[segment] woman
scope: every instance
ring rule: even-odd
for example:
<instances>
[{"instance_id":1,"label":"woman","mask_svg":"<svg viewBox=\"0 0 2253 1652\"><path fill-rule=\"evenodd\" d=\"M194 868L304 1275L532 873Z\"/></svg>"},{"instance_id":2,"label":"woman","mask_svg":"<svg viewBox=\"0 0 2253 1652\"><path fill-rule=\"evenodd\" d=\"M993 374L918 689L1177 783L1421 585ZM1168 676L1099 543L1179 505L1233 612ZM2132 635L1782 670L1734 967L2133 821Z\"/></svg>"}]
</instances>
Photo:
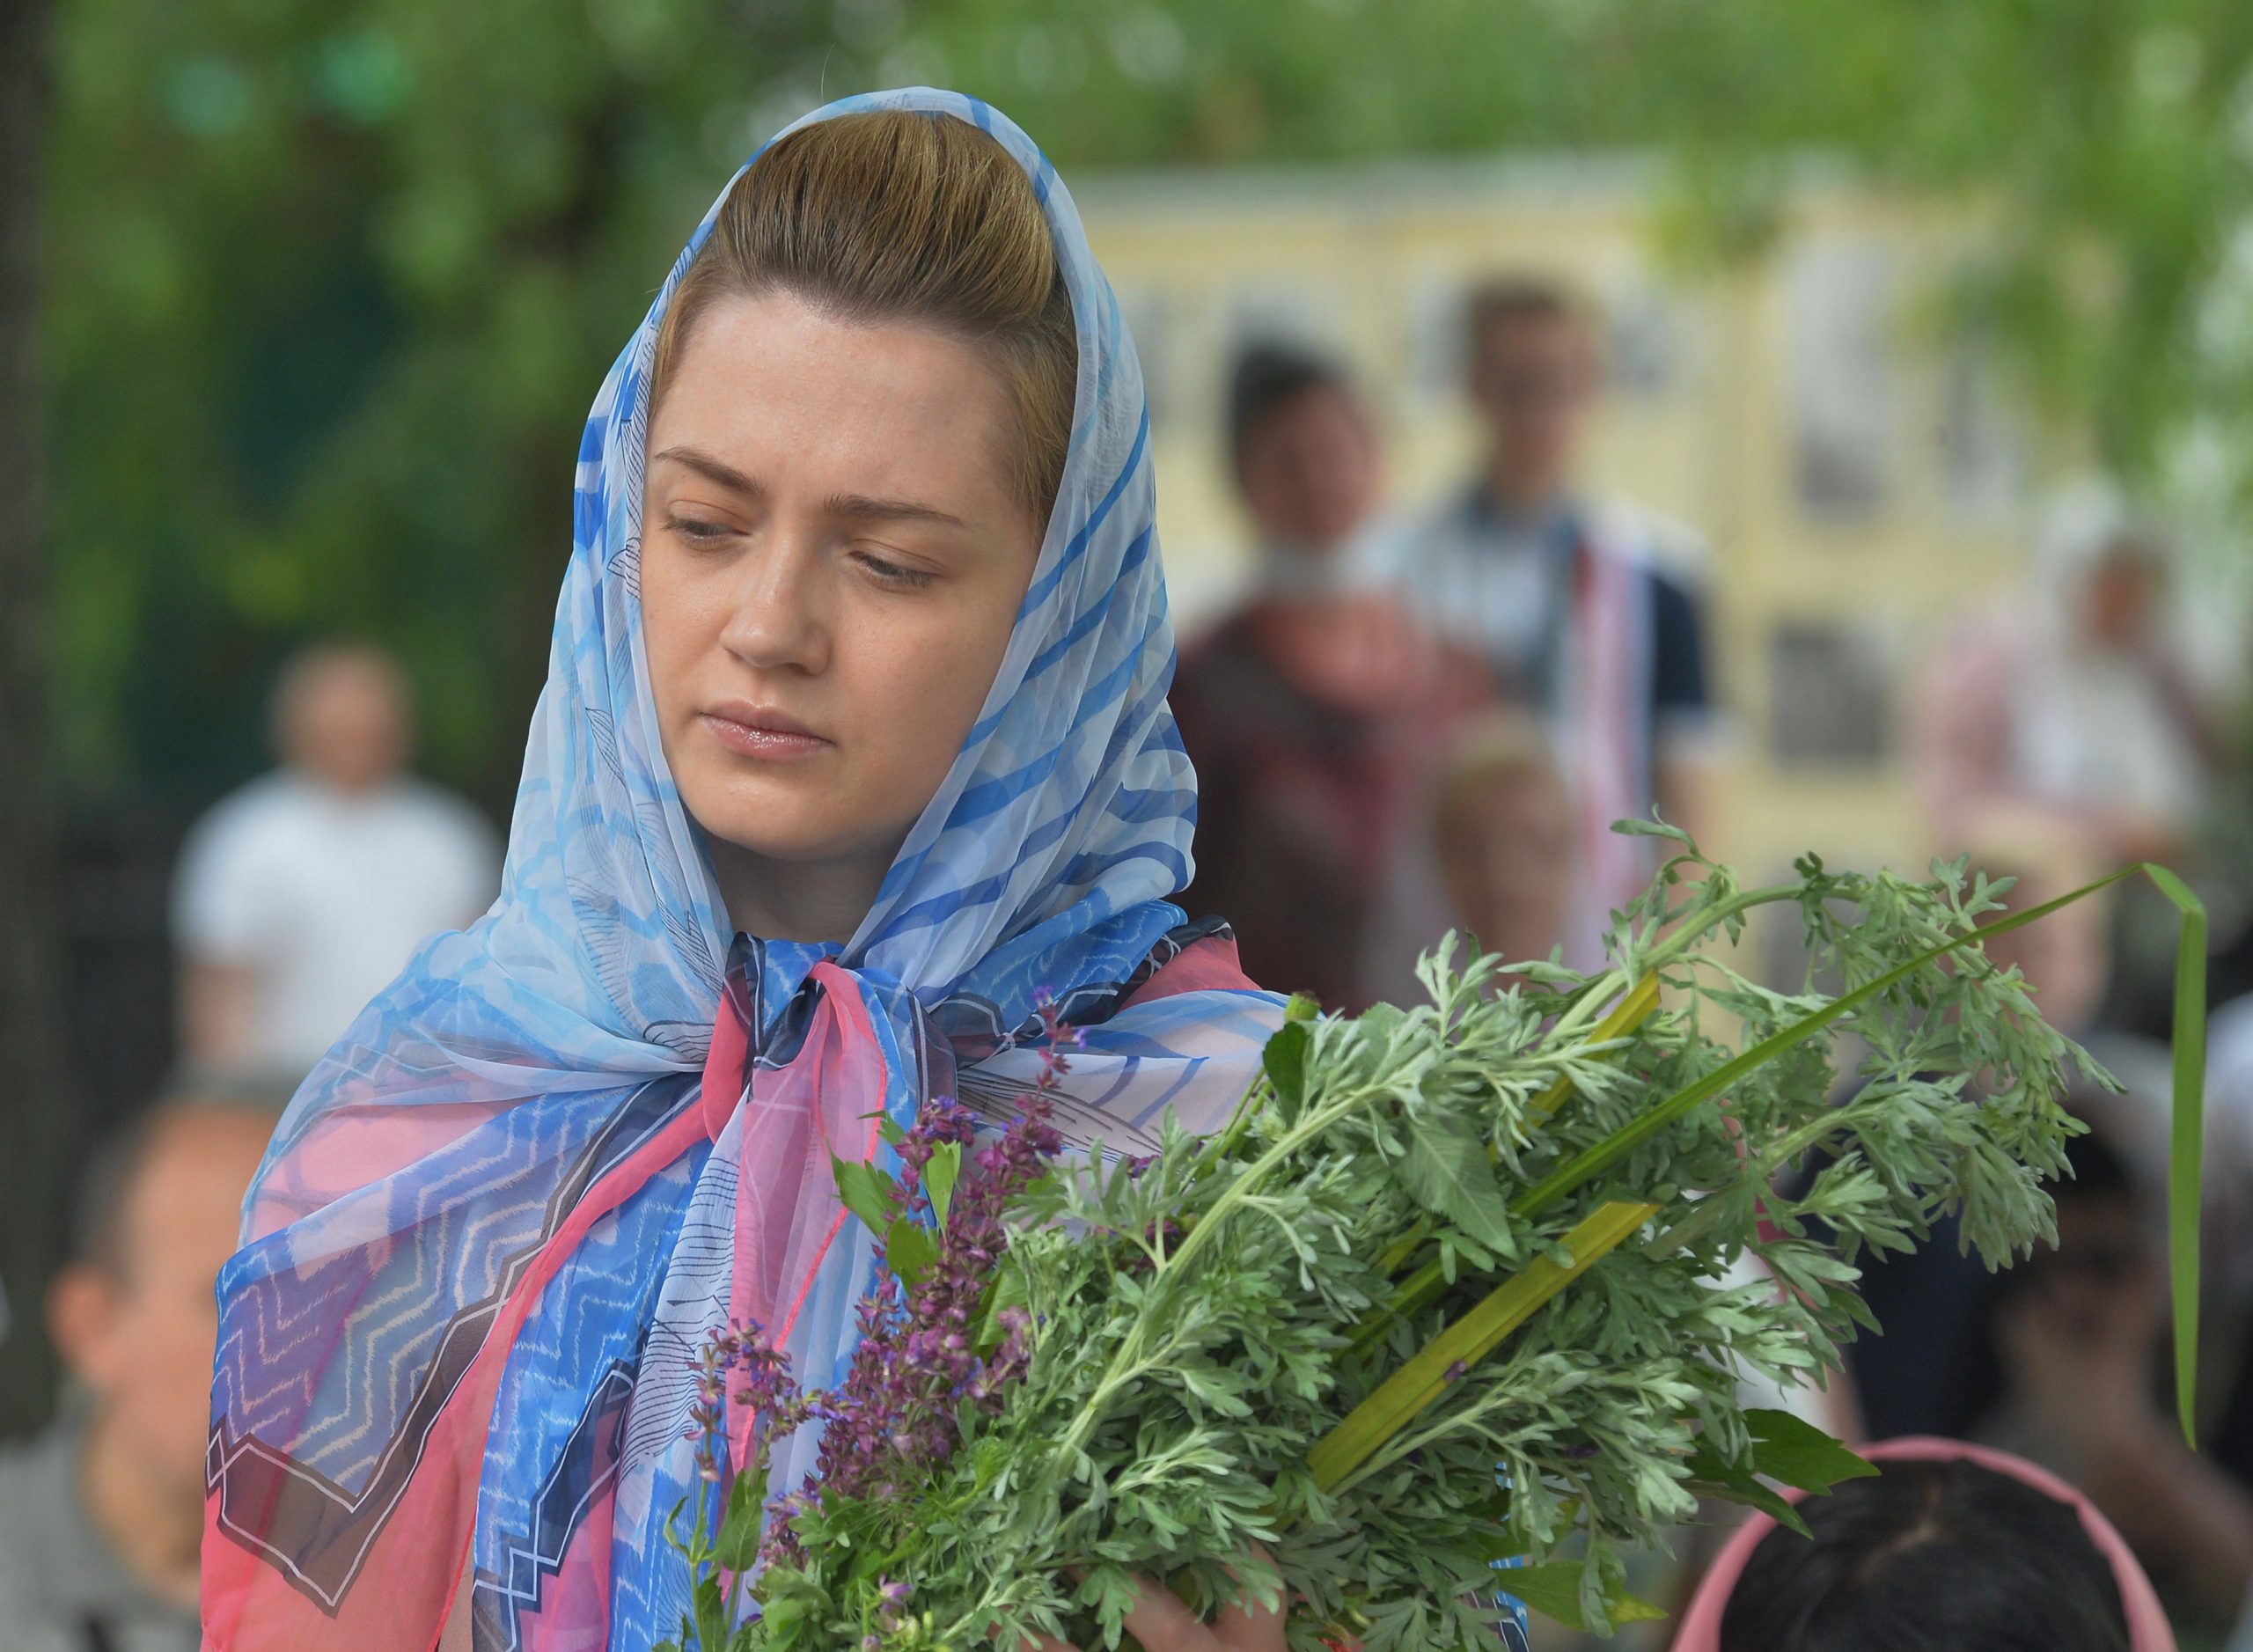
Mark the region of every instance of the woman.
<instances>
[{"instance_id":1,"label":"woman","mask_svg":"<svg viewBox=\"0 0 2253 1652\"><path fill-rule=\"evenodd\" d=\"M1941 1439L1911 1437L1865 1449L1864 1455L1882 1468L1878 1478L1847 1481L1823 1499L1785 1493L1800 1509L1812 1536L1784 1531L1769 1515L1756 1513L1734 1534L1699 1586L1673 1643L1673 1652L2174 1652L2175 1641L2151 1585L2117 1532L2086 1498L2043 1469L2007 1453Z\"/></svg>"},{"instance_id":2,"label":"woman","mask_svg":"<svg viewBox=\"0 0 2253 1652\"><path fill-rule=\"evenodd\" d=\"M1163 897L1186 882L1194 785L1163 700L1171 665L1139 368L1068 195L1031 140L989 108L953 94L914 90L833 104L773 143L716 202L598 395L580 452L574 540L497 905L469 932L434 939L313 1074L285 1119L246 1207L247 1246L223 1277L204 1596L209 1647L431 1648L643 1648L678 1631L688 1581L664 1523L693 1485L691 1355L723 1321L756 1319L783 1343L803 1382L831 1386L850 1350L852 1307L872 1277L871 1237L837 1205L828 1156L884 1159L877 1124L950 1093L1000 1118L1039 1071L1038 992L1084 1032L1059 1121L1079 1144L1137 1145L1165 1108L1207 1128L1242 1094L1280 1007L1242 978L1224 929L1185 926ZM1199 1626L1156 1590L1134 1626L1149 1649L1282 1645L1273 1613ZM776 1478L791 1485L811 1466L812 1442L793 1438Z\"/></svg>"},{"instance_id":3,"label":"woman","mask_svg":"<svg viewBox=\"0 0 2253 1652\"><path fill-rule=\"evenodd\" d=\"M2066 491L2049 510L2033 559L2031 588L1953 640L1920 685L1912 731L1914 756L1934 832L1949 855L1975 815L1999 804L2047 811L2089 837L2107 862L2148 859L2178 863L2194 848L2199 814L2221 751L2213 714L2191 672L2167 605L2168 557L2162 535L2108 488L2092 482Z\"/></svg>"},{"instance_id":4,"label":"woman","mask_svg":"<svg viewBox=\"0 0 2253 1652\"><path fill-rule=\"evenodd\" d=\"M1185 652L1171 699L1200 779L1197 884L1185 897L1192 910L1225 911L1234 926L1247 968L1270 985L1304 992L1329 1009L1357 1013L1376 1002L1418 995L1417 953L1447 927L1446 905L1419 841L1424 785L1449 733L1491 691L1483 662L1427 635L1391 592L1371 588L1367 563L1382 537L1382 469L1374 422L1342 369L1293 348L1256 344L1237 362L1229 398L1229 450L1239 491L1259 542L1259 589Z\"/></svg>"}]
</instances>

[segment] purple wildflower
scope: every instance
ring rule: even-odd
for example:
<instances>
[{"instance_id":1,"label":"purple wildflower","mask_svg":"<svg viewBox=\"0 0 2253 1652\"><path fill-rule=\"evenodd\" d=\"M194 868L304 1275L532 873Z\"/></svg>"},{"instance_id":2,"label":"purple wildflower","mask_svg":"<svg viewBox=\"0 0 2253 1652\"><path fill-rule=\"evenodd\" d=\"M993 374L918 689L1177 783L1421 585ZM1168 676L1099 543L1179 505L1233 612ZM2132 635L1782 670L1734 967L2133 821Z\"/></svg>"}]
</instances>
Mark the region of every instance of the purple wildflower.
<instances>
[{"instance_id":1,"label":"purple wildflower","mask_svg":"<svg viewBox=\"0 0 2253 1652\"><path fill-rule=\"evenodd\" d=\"M977 1350L984 1300L1006 1246L1006 1213L1014 1198L1045 1174L1063 1142L1053 1123L1053 1095L1070 1067L1065 1050L1079 1044L1079 1032L1063 1024L1051 993L1035 995L1042 1032L1040 1074L1016 1117L1000 1136L970 1150L953 1191L934 1261L907 1290L885 1267L860 1308L861 1337L842 1385L823 1413L826 1421L820 1457L821 1482L840 1495L908 1498L958 1444L957 1406L965 1399L989 1409L997 1405L1003 1384L1021 1377L1030 1358L1029 1322L1021 1312L1000 1317L1004 1340L985 1358ZM972 1142L975 1116L950 1098L928 1101L900 1144L902 1200L909 1201L933 1153L943 1142Z\"/></svg>"},{"instance_id":2,"label":"purple wildflower","mask_svg":"<svg viewBox=\"0 0 2253 1652\"><path fill-rule=\"evenodd\" d=\"M788 1355L774 1346L756 1321L729 1328L714 1327L694 1362L695 1394L685 1437L697 1441L696 1463L700 1477L710 1484L722 1480L727 1400L752 1412L757 1444L754 1463L744 1468L762 1474L773 1443L820 1413L819 1397L803 1392L791 1377ZM730 1396L730 1377L739 1377L740 1384Z\"/></svg>"},{"instance_id":3,"label":"purple wildflower","mask_svg":"<svg viewBox=\"0 0 2253 1652\"><path fill-rule=\"evenodd\" d=\"M1063 1023L1053 995L1042 990L1034 1001L1040 1024L1040 1073L1016 1117L999 1136L978 1146L976 1114L951 1097L929 1098L899 1142L893 1215L911 1218L930 1208L923 1178L936 1152L949 1142L965 1149L933 1262L908 1289L886 1264L855 1309L860 1338L840 1386L826 1393L805 1394L791 1380L787 1356L755 1325L714 1333L698 1357L690 1435L699 1440L699 1472L716 1482L723 1477L720 1447L727 1399L754 1413L760 1450L742 1472L765 1473L770 1443L811 1419L825 1424L815 1476L769 1505L760 1547L761 1565L803 1567L806 1556L792 1524L831 1497L910 1501L959 1444L958 1411L964 1400L991 1412L1031 1364L1033 1321L1023 1309L1005 1309L993 1318L1001 1340L982 1356L978 1350L987 1294L1007 1245L1006 1213L1016 1198L1046 1172L1064 1144L1053 1122L1054 1100L1081 1034ZM904 1627L907 1584L881 1579L875 1631L861 1643L872 1650Z\"/></svg>"}]
</instances>

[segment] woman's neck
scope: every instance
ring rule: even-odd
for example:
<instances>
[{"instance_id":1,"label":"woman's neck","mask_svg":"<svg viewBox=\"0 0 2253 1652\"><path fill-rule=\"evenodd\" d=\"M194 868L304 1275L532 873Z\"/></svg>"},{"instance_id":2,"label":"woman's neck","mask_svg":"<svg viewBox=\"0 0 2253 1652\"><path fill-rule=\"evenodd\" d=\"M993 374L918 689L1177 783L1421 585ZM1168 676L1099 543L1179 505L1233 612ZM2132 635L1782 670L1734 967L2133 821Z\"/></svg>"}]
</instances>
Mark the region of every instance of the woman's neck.
<instances>
[{"instance_id":1,"label":"woman's neck","mask_svg":"<svg viewBox=\"0 0 2253 1652\"><path fill-rule=\"evenodd\" d=\"M769 857L711 839L713 865L734 929L768 940L842 943L852 937L875 901L893 856L892 850L826 860L784 861Z\"/></svg>"}]
</instances>

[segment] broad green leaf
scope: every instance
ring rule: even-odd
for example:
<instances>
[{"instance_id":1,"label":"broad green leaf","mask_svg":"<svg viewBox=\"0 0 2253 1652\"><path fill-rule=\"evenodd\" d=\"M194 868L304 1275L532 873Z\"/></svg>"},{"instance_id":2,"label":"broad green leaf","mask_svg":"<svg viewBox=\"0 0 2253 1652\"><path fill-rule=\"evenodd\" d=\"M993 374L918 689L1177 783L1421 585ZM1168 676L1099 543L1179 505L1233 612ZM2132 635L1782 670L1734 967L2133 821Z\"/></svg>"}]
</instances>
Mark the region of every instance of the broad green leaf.
<instances>
[{"instance_id":1,"label":"broad green leaf","mask_svg":"<svg viewBox=\"0 0 2253 1652\"><path fill-rule=\"evenodd\" d=\"M1400 1121L1408 1136L1407 1151L1393 1168L1398 1179L1422 1206L1449 1219L1479 1241L1498 1249L1510 1249L1513 1242L1508 1199L1496 1178L1485 1141L1444 1116L1410 1112Z\"/></svg>"},{"instance_id":2,"label":"broad green leaf","mask_svg":"<svg viewBox=\"0 0 2253 1652\"><path fill-rule=\"evenodd\" d=\"M1688 1474L1685 1487L1701 1497L1709 1497L1754 1508L1794 1531L1808 1536L1808 1529L1796 1507L1765 1481L1745 1463L1724 1460L1700 1437L1684 1464Z\"/></svg>"},{"instance_id":3,"label":"broad green leaf","mask_svg":"<svg viewBox=\"0 0 2253 1652\"><path fill-rule=\"evenodd\" d=\"M1744 1421L1752 1441L1754 1470L1758 1474L1810 1493L1827 1493L1838 1481L1875 1475L1881 1471L1816 1427L1786 1411L1753 1407L1744 1412Z\"/></svg>"},{"instance_id":4,"label":"broad green leaf","mask_svg":"<svg viewBox=\"0 0 2253 1652\"><path fill-rule=\"evenodd\" d=\"M769 1646L775 1648L789 1648L803 1641L808 1620L803 1598L796 1594L762 1602L760 1624Z\"/></svg>"},{"instance_id":5,"label":"broad green leaf","mask_svg":"<svg viewBox=\"0 0 2253 1652\"><path fill-rule=\"evenodd\" d=\"M1022 1270L1005 1257L996 1276L987 1290L984 1311L976 1341L977 1351L984 1355L1002 1342L1004 1333L999 1321L1002 1311L1009 1307L1024 1307L1028 1300L1025 1277Z\"/></svg>"},{"instance_id":6,"label":"broad green leaf","mask_svg":"<svg viewBox=\"0 0 2253 1652\"><path fill-rule=\"evenodd\" d=\"M894 1275L906 1285L917 1281L936 1259L937 1246L930 1232L909 1218L893 1221L885 1237L885 1259Z\"/></svg>"},{"instance_id":7,"label":"broad green leaf","mask_svg":"<svg viewBox=\"0 0 2253 1652\"><path fill-rule=\"evenodd\" d=\"M1600 1633L1628 1623L1661 1620L1667 1615L1662 1609L1623 1590L1605 1592L1602 1603L1607 1623L1591 1621L1582 1604L1582 1580L1587 1568L1580 1561L1559 1561L1499 1569L1495 1586L1532 1609L1579 1633Z\"/></svg>"},{"instance_id":8,"label":"broad green leaf","mask_svg":"<svg viewBox=\"0 0 2253 1652\"><path fill-rule=\"evenodd\" d=\"M941 1144L935 1149L923 1174L923 1186L938 1226L943 1230L949 1217L951 1193L958 1179L964 1149L960 1142L949 1142Z\"/></svg>"},{"instance_id":9,"label":"broad green leaf","mask_svg":"<svg viewBox=\"0 0 2253 1652\"><path fill-rule=\"evenodd\" d=\"M729 1628L726 1600L716 1576L708 1573L697 1580L692 1596L697 1642L701 1652L713 1652L725 1646Z\"/></svg>"},{"instance_id":10,"label":"broad green leaf","mask_svg":"<svg viewBox=\"0 0 2253 1652\"><path fill-rule=\"evenodd\" d=\"M869 1164L845 1160L833 1155L833 1176L844 1206L873 1231L881 1232L893 1220L895 1186L890 1177Z\"/></svg>"},{"instance_id":11,"label":"broad green leaf","mask_svg":"<svg viewBox=\"0 0 2253 1652\"><path fill-rule=\"evenodd\" d=\"M1722 1465L1719 1474L1698 1472L1700 1467L1716 1467L1714 1459L1693 1457L1688 1462L1693 1476L1684 1482L1685 1488L1699 1495L1748 1506L1769 1516L1779 1524L1804 1537L1812 1535L1795 1507L1780 1494L1750 1474L1728 1470Z\"/></svg>"},{"instance_id":12,"label":"broad green leaf","mask_svg":"<svg viewBox=\"0 0 2253 1652\"><path fill-rule=\"evenodd\" d=\"M1318 1442L1308 1457L1317 1485L1325 1491L1335 1490L1349 1474L1444 1391L1452 1369L1474 1365L1567 1284L1638 1230L1658 1211L1655 1205L1614 1201L1600 1207L1566 1235L1562 1244L1574 1259L1568 1267L1538 1258L1442 1330Z\"/></svg>"},{"instance_id":13,"label":"broad green leaf","mask_svg":"<svg viewBox=\"0 0 2253 1652\"><path fill-rule=\"evenodd\" d=\"M756 1559L763 1521L764 1476L753 1472L738 1472L730 1485L714 1553L717 1564L730 1573L741 1573L750 1569Z\"/></svg>"},{"instance_id":14,"label":"broad green leaf","mask_svg":"<svg viewBox=\"0 0 2253 1652\"><path fill-rule=\"evenodd\" d=\"M1303 1105L1307 1053L1313 1039L1304 1021L1288 1021L1266 1043L1262 1055L1264 1071L1275 1093L1290 1111L1296 1112Z\"/></svg>"}]
</instances>

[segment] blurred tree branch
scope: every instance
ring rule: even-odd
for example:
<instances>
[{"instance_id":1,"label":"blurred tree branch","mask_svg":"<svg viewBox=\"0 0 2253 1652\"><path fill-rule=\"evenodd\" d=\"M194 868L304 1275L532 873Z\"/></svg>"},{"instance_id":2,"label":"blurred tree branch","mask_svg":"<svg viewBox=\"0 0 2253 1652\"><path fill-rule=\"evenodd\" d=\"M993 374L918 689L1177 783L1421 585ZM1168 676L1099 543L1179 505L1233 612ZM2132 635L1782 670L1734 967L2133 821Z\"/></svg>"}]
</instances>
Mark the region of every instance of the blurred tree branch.
<instances>
[{"instance_id":1,"label":"blurred tree branch","mask_svg":"<svg viewBox=\"0 0 2253 1652\"><path fill-rule=\"evenodd\" d=\"M41 1293L62 1237L71 1118L59 1032L62 973L55 894L56 772L48 742L45 668L48 649L44 494L46 394L36 348L39 301L39 212L47 90L48 9L44 0L13 0L0 8L0 1281L7 1293L11 1321L0 1341L0 1436L43 1421L51 1408L55 1374L43 1322Z\"/></svg>"},{"instance_id":2,"label":"blurred tree branch","mask_svg":"<svg viewBox=\"0 0 2253 1652\"><path fill-rule=\"evenodd\" d=\"M67 770L82 788L162 786L205 796L258 765L259 697L279 655L308 635L356 633L399 648L426 689L431 765L498 807L544 657L554 588L569 536L569 456L594 385L716 184L779 122L826 96L918 79L958 86L1008 107L1068 167L1294 161L1481 151L1637 150L1671 159L1681 222L1723 257L1758 256L1787 212L1793 155L1846 156L1868 177L1973 204L1993 232L1949 285L1947 319L1983 332L2078 447L2146 473L2185 417L2219 403L2253 405L2253 340L2232 373L2200 340L2199 312L2247 205L2253 10L2235 0L588 0L575 7L397 0L182 7L165 0L58 0L48 346L55 376L56 711Z\"/></svg>"}]
</instances>

